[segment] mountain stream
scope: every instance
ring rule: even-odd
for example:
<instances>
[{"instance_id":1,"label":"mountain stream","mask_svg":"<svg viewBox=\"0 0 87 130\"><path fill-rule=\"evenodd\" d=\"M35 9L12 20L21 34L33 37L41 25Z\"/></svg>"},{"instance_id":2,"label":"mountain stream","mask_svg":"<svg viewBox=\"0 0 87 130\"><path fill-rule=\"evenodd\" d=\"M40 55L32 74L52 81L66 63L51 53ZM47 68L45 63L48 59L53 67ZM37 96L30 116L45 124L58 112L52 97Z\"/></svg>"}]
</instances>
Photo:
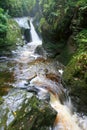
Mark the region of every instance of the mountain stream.
<instances>
[{"instance_id":1,"label":"mountain stream","mask_svg":"<svg viewBox=\"0 0 87 130\"><path fill-rule=\"evenodd\" d=\"M5 130L5 127L9 125L13 120L15 115L15 111L20 108L20 104L23 102L23 98L24 96L28 98L31 96L29 93L25 93L23 89L28 89L27 85L29 82L30 86L36 86L36 88L40 90L38 93L38 98L43 100L48 92L50 95L50 103L51 105L58 113L54 123L54 127L53 130L87 130L87 120L86 116L80 117L78 113L72 112L73 106L71 102L70 97L66 99L66 89L62 86L61 81L61 77L63 72L64 66L56 60L50 59L46 57L46 53L44 51L44 55L40 55L35 53L35 50L38 45L40 46L42 43L41 39L38 36L32 23L32 21L30 21L31 29L31 42L24 45L23 47L19 46L18 47L17 49L12 51L12 56L10 57L0 57L0 98L1 96L5 103L0 105L0 130ZM21 27L27 27L29 26L27 22L28 18L17 18L16 21L19 25ZM10 109L10 111L7 110Z\"/></svg>"}]
</instances>

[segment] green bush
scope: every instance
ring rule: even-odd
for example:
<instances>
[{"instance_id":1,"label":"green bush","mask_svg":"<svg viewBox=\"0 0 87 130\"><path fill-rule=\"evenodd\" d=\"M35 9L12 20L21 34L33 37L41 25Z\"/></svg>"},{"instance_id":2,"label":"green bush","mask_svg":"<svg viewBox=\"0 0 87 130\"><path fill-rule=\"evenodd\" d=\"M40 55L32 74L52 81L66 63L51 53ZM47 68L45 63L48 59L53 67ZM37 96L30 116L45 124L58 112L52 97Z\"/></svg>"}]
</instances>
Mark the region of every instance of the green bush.
<instances>
[{"instance_id":1,"label":"green bush","mask_svg":"<svg viewBox=\"0 0 87 130\"><path fill-rule=\"evenodd\" d=\"M6 38L7 26L7 19L6 15L3 10L4 9L0 8L0 46L3 44L4 40L5 36Z\"/></svg>"},{"instance_id":2,"label":"green bush","mask_svg":"<svg viewBox=\"0 0 87 130\"><path fill-rule=\"evenodd\" d=\"M5 0L3 4L3 1L1 0L0 3L0 7L4 9L6 11L8 11L9 15L13 16L14 17L24 16L29 15L30 12L33 8L35 6L36 0Z\"/></svg>"},{"instance_id":3,"label":"green bush","mask_svg":"<svg viewBox=\"0 0 87 130\"><path fill-rule=\"evenodd\" d=\"M3 9L1 7L0 9L0 33L5 32L6 32L7 26L7 19L6 14L5 14Z\"/></svg>"},{"instance_id":4,"label":"green bush","mask_svg":"<svg viewBox=\"0 0 87 130\"><path fill-rule=\"evenodd\" d=\"M81 31L75 36L74 41L75 39L75 43L77 47L77 51L79 51L79 53L84 51L87 50L87 29L85 29Z\"/></svg>"}]
</instances>

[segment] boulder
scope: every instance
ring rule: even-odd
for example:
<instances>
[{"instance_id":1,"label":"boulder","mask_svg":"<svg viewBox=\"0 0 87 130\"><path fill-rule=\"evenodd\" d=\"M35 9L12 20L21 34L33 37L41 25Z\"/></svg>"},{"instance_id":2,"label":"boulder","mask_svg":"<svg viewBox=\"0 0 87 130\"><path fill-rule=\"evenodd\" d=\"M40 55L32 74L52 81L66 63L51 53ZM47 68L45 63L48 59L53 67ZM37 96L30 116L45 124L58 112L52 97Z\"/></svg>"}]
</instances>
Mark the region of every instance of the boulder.
<instances>
[{"instance_id":1,"label":"boulder","mask_svg":"<svg viewBox=\"0 0 87 130\"><path fill-rule=\"evenodd\" d=\"M29 92L23 91L25 90L13 89L15 90L11 89L13 90L6 96L8 97L4 97L3 102L0 106L1 111L0 116L1 121L0 124L0 128L1 130L3 126L5 129L12 130L48 130L53 126L56 116L57 113L56 112L49 104L48 101L44 100L42 100L38 99L35 95ZM13 104L13 105L10 104L14 103Z\"/></svg>"}]
</instances>

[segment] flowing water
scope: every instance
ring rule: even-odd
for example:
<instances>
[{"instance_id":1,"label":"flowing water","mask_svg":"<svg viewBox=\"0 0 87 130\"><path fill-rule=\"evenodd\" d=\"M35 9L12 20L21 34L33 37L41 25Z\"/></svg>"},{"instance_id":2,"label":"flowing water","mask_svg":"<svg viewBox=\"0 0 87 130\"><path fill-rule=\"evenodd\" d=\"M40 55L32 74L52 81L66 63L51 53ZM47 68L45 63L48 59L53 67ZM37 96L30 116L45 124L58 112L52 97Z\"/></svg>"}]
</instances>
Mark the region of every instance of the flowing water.
<instances>
[{"instance_id":1,"label":"flowing water","mask_svg":"<svg viewBox=\"0 0 87 130\"><path fill-rule=\"evenodd\" d=\"M21 90L22 88L24 89L29 89L27 85L28 84L30 84L30 86L34 86L41 91L38 92L38 98L42 99L46 98L47 93L51 94L50 95L50 103L51 105L58 113L54 123L54 127L53 130L87 130L87 120L85 116L81 117L79 117L76 113L72 112L72 106L73 106L70 100L69 99L71 98L65 99L66 90L63 87L61 83L61 78L64 66L62 65L57 61L50 59L45 59L47 58L40 55L34 53L37 46L42 44L42 43L33 26L32 21L30 21L31 35L32 42L26 44L22 47L19 46L15 51L12 51L12 57L0 57L0 103L0 130L4 130L13 120L15 116L15 110L20 109L22 102L26 99L24 98L28 98L32 96L32 94L26 92L22 90ZM27 22L28 18L18 18L14 20L16 20L20 27L24 27L29 28L29 26ZM17 88L21 88L20 90L15 88ZM2 103L4 99L4 103L2 105Z\"/></svg>"}]
</instances>

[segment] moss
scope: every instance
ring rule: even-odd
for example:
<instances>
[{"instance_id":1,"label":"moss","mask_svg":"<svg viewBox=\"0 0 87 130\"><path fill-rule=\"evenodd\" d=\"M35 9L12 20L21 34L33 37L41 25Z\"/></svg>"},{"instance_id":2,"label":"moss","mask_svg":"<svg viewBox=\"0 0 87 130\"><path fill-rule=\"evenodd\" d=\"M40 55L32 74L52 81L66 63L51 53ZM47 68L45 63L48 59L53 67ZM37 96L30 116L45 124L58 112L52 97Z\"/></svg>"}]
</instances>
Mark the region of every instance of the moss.
<instances>
[{"instance_id":1,"label":"moss","mask_svg":"<svg viewBox=\"0 0 87 130\"><path fill-rule=\"evenodd\" d=\"M67 66L66 67L66 68L63 74L63 79L65 83L66 83L69 90L70 90L70 94L73 99L73 102L75 102L77 106L78 110L79 111L86 112L87 114L87 110L84 108L87 107L87 52L83 52L79 54L74 56ZM80 106L83 105L83 107Z\"/></svg>"},{"instance_id":2,"label":"moss","mask_svg":"<svg viewBox=\"0 0 87 130\"><path fill-rule=\"evenodd\" d=\"M8 29L6 37L7 44L11 46L15 46L17 44L22 44L22 39L21 30L18 25L13 19L9 19L8 22Z\"/></svg>"},{"instance_id":3,"label":"moss","mask_svg":"<svg viewBox=\"0 0 87 130\"><path fill-rule=\"evenodd\" d=\"M37 99L36 96L33 96L31 99L30 98L26 104L26 99L24 102L21 109L20 110L15 112L14 115L15 113L15 119L10 125L8 128L8 130L28 130L26 129L31 130L49 130L49 127L52 126L56 116L56 112L53 110L49 104L44 102Z\"/></svg>"},{"instance_id":4,"label":"moss","mask_svg":"<svg viewBox=\"0 0 87 130\"><path fill-rule=\"evenodd\" d=\"M73 53L70 52L69 47L65 45L62 50L59 56L58 54L56 57L56 59L65 65L67 65L71 58L72 58L73 54Z\"/></svg>"},{"instance_id":5,"label":"moss","mask_svg":"<svg viewBox=\"0 0 87 130\"><path fill-rule=\"evenodd\" d=\"M4 101L4 100L0 95L0 106Z\"/></svg>"},{"instance_id":6,"label":"moss","mask_svg":"<svg viewBox=\"0 0 87 130\"><path fill-rule=\"evenodd\" d=\"M23 45L22 34L21 35L21 30L17 23L16 23L14 19L8 19L7 24L7 29L6 36L2 39L2 43L0 47L0 55L4 55L2 54L7 55L9 55L12 49L14 49L18 46L16 45Z\"/></svg>"}]
</instances>

